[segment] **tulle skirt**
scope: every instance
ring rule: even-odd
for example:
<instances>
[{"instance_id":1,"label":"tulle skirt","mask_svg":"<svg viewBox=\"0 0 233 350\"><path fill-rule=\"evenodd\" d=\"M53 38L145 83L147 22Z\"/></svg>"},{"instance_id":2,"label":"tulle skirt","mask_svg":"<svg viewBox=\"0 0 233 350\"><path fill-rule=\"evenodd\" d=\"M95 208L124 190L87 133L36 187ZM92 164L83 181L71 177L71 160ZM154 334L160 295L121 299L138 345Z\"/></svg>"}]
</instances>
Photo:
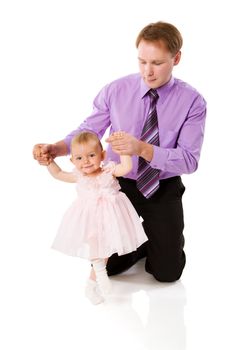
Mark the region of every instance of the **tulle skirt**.
<instances>
[{"instance_id":1,"label":"tulle skirt","mask_svg":"<svg viewBox=\"0 0 233 350\"><path fill-rule=\"evenodd\" d=\"M143 229L140 219L130 201L124 193L119 192L115 195L97 196L92 196L84 198L77 198L67 210L63 218L52 246L55 249L68 255L81 257L86 259L105 258L109 257L114 253L121 255L129 253L136 250L140 245L147 241L147 237Z\"/></svg>"}]
</instances>

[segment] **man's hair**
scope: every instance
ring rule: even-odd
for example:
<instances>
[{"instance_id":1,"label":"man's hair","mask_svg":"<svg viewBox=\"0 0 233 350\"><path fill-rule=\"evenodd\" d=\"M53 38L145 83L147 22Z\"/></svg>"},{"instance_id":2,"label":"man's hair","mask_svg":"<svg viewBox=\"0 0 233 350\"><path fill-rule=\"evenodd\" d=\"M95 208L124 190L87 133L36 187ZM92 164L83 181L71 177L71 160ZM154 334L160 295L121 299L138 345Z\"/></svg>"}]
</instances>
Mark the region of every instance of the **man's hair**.
<instances>
[{"instance_id":1,"label":"man's hair","mask_svg":"<svg viewBox=\"0 0 233 350\"><path fill-rule=\"evenodd\" d=\"M177 28L173 25L165 22L160 21L158 22L149 24L140 31L136 40L136 47L138 48L140 41L143 40L151 42L156 41L160 41L164 43L166 47L171 53L174 57L178 51L179 52L182 46L183 42L183 40L181 34Z\"/></svg>"},{"instance_id":2,"label":"man's hair","mask_svg":"<svg viewBox=\"0 0 233 350\"><path fill-rule=\"evenodd\" d=\"M71 150L73 146L77 144L86 144L92 141L103 150L103 147L98 137L95 133L86 131L82 131L84 132L81 132L72 138L71 145Z\"/></svg>"}]
</instances>

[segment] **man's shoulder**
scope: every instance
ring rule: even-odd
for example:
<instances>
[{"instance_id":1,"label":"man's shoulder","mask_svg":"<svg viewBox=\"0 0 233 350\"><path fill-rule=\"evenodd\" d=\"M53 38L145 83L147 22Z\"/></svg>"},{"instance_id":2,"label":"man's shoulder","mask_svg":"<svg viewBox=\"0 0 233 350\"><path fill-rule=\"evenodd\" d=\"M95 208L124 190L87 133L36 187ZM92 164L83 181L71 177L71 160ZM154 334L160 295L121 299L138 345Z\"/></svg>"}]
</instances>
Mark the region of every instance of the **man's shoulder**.
<instances>
[{"instance_id":1,"label":"man's shoulder","mask_svg":"<svg viewBox=\"0 0 233 350\"><path fill-rule=\"evenodd\" d=\"M136 83L140 83L141 79L141 77L139 73L133 73L135 74L126 75L114 80L107 85L113 87L118 87L130 85L134 85Z\"/></svg>"},{"instance_id":2,"label":"man's shoulder","mask_svg":"<svg viewBox=\"0 0 233 350\"><path fill-rule=\"evenodd\" d=\"M203 106L204 109L206 105L206 101L203 95L194 87L188 83L180 79L175 78L173 86L174 90L173 90L177 100L184 101L188 104L193 104L194 102L202 106Z\"/></svg>"},{"instance_id":3,"label":"man's shoulder","mask_svg":"<svg viewBox=\"0 0 233 350\"><path fill-rule=\"evenodd\" d=\"M192 95L197 95L195 96L201 95L199 91L194 87L190 84L180 79L176 78L174 78L174 88L181 91L183 93L187 92L185 93Z\"/></svg>"},{"instance_id":4,"label":"man's shoulder","mask_svg":"<svg viewBox=\"0 0 233 350\"><path fill-rule=\"evenodd\" d=\"M139 74L135 73L136 74L132 74L125 76L119 78L114 80L105 86L102 91L105 95L107 98L116 97L120 97L131 95L140 88L141 80L141 78Z\"/></svg>"}]
</instances>

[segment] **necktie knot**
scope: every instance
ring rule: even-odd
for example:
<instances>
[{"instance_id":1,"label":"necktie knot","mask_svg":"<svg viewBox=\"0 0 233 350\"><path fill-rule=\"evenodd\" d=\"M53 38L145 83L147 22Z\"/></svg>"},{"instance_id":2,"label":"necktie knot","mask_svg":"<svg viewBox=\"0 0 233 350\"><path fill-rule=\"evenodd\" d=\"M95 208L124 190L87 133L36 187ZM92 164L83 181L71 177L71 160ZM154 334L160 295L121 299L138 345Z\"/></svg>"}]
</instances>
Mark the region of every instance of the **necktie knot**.
<instances>
[{"instance_id":1,"label":"necktie knot","mask_svg":"<svg viewBox=\"0 0 233 350\"><path fill-rule=\"evenodd\" d=\"M149 95L151 99L155 101L156 103L157 101L159 97L159 96L156 89L150 89L148 92Z\"/></svg>"}]
</instances>

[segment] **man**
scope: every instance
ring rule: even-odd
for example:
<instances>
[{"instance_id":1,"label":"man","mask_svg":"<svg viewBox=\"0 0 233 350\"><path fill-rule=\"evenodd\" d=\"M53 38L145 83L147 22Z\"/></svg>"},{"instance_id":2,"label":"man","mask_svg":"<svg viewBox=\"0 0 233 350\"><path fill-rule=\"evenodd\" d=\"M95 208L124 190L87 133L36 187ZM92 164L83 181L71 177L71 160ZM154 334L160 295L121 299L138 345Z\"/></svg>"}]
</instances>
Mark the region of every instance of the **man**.
<instances>
[{"instance_id":1,"label":"man","mask_svg":"<svg viewBox=\"0 0 233 350\"><path fill-rule=\"evenodd\" d=\"M172 76L173 67L180 63L182 42L182 36L176 27L169 23L158 22L147 25L139 34L136 41L140 74L133 74L119 79L105 86L95 98L93 112L79 127L68 135L65 139L54 144L38 144L34 146L33 155L42 164L47 164L51 158L68 154L72 137L82 130L90 130L102 137L106 129L110 127L110 135L106 140L110 145L107 151L107 157L112 160L118 161L119 154L129 154L133 156L133 168L126 178L118 178L122 189L128 196L138 213L143 219L143 225L149 241L143 244L136 252L122 256L113 255L109 260L107 267L109 275L119 273L130 267L140 258L146 257L145 269L161 282L172 282L179 279L185 266L184 239L183 233L184 223L183 219L182 196L185 189L180 176L194 172L197 168L204 134L204 127L206 112L206 102L196 90L186 83ZM120 130L124 131L121 138L115 138L111 133Z\"/></svg>"}]
</instances>

